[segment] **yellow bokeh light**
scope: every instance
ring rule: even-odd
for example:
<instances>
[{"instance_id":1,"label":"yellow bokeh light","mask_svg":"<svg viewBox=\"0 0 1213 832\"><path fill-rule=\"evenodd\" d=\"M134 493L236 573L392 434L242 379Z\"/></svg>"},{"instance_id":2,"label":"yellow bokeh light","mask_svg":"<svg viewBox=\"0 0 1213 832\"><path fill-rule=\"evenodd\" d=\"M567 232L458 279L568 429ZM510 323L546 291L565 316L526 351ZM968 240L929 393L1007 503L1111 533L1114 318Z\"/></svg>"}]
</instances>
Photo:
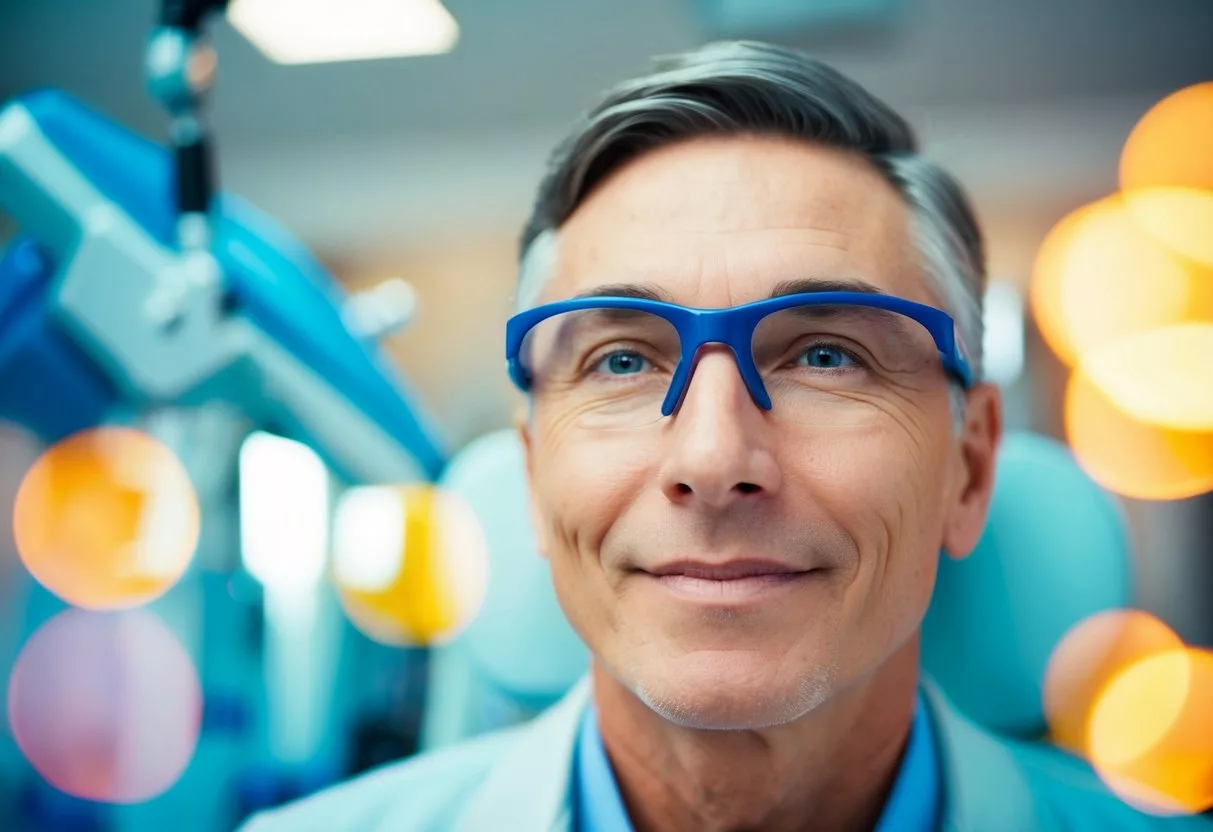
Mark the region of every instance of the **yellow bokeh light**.
<instances>
[{"instance_id":1,"label":"yellow bokeh light","mask_svg":"<svg viewBox=\"0 0 1213 832\"><path fill-rule=\"evenodd\" d=\"M1125 800L1145 810L1159 814L1196 813L1213 807L1213 652L1180 647L1135 662L1111 680L1094 706L1089 727L1091 763L1107 784Z\"/></svg>"},{"instance_id":2,"label":"yellow bokeh light","mask_svg":"<svg viewBox=\"0 0 1213 832\"><path fill-rule=\"evenodd\" d=\"M1178 500L1201 494L1213 488L1213 432L1176 431L1135 420L1118 408L1080 366L1068 383L1065 405L1066 436L1079 463L1090 476L1106 488L1128 497L1147 500Z\"/></svg>"},{"instance_id":3,"label":"yellow bokeh light","mask_svg":"<svg viewBox=\"0 0 1213 832\"><path fill-rule=\"evenodd\" d=\"M1180 431L1213 432L1213 322L1194 322L1145 331L1122 338L1090 352L1084 357L1082 370L1114 406L1135 421Z\"/></svg>"},{"instance_id":4,"label":"yellow bokeh light","mask_svg":"<svg viewBox=\"0 0 1213 832\"><path fill-rule=\"evenodd\" d=\"M1157 240L1173 251L1207 267L1213 267L1213 190L1208 191L1186 188L1142 188L1123 192L1123 199L1129 214L1135 222Z\"/></svg>"},{"instance_id":5,"label":"yellow bokeh light","mask_svg":"<svg viewBox=\"0 0 1213 832\"><path fill-rule=\"evenodd\" d=\"M374 640L391 645L429 644L448 640L472 622L486 595L488 563L487 544L476 516L458 497L430 486L416 486L359 488L347 493L338 507L335 531L334 576L343 606L356 626Z\"/></svg>"},{"instance_id":6,"label":"yellow bokeh light","mask_svg":"<svg viewBox=\"0 0 1213 832\"><path fill-rule=\"evenodd\" d=\"M1191 664L1185 647L1180 647L1150 656L1123 669L1123 678L1113 678L1092 710L1090 722L1091 750L1092 759L1111 771L1126 766L1149 752L1163 740L1183 711L1191 683Z\"/></svg>"},{"instance_id":7,"label":"yellow bokeh light","mask_svg":"<svg viewBox=\"0 0 1213 832\"><path fill-rule=\"evenodd\" d=\"M1145 657L1182 647L1182 641L1164 622L1146 612L1135 610L1109 610L1087 618L1069 631L1055 649L1047 666L1043 694L1044 709L1053 742L1081 756L1088 755L1087 730L1093 708L1099 695L1111 679L1131 664Z\"/></svg>"},{"instance_id":8,"label":"yellow bokeh light","mask_svg":"<svg viewBox=\"0 0 1213 832\"><path fill-rule=\"evenodd\" d=\"M1075 365L1084 353L1127 334L1187 320L1203 314L1211 299L1193 284L1202 276L1197 268L1179 258L1145 232L1130 218L1120 197L1110 197L1080 208L1060 221L1044 240L1035 262L1030 290L1030 305L1045 341L1066 364Z\"/></svg>"},{"instance_id":9,"label":"yellow bokeh light","mask_svg":"<svg viewBox=\"0 0 1213 832\"><path fill-rule=\"evenodd\" d=\"M48 448L27 472L16 495L13 518L14 537L20 557L34 578L52 592L75 606L98 611L140 606L164 593L178 581L190 562L199 537L200 513L197 498L187 472L168 447L138 430L108 426L80 432Z\"/></svg>"},{"instance_id":10,"label":"yellow bokeh light","mask_svg":"<svg viewBox=\"0 0 1213 832\"><path fill-rule=\"evenodd\" d=\"M1209 137L1213 135L1213 82L1206 82L1182 89L1159 102L1142 117L1127 140L1120 161L1120 184L1132 217L1153 235L1170 247L1186 256L1213 266L1213 154L1210 150Z\"/></svg>"}]
</instances>

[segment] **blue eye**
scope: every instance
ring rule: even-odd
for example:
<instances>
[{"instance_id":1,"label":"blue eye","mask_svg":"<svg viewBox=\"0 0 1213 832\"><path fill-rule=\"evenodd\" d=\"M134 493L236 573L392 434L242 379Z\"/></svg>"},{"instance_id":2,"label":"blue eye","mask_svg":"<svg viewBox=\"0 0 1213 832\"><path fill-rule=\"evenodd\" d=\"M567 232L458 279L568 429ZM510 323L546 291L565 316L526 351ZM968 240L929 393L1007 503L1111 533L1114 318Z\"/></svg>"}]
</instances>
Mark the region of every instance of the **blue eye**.
<instances>
[{"instance_id":1,"label":"blue eye","mask_svg":"<svg viewBox=\"0 0 1213 832\"><path fill-rule=\"evenodd\" d=\"M633 375L644 371L650 366L647 360L635 352L621 351L616 351L605 356L595 365L594 370L598 372L603 372L609 375Z\"/></svg>"},{"instance_id":2,"label":"blue eye","mask_svg":"<svg viewBox=\"0 0 1213 832\"><path fill-rule=\"evenodd\" d=\"M849 353L838 347L827 344L817 344L809 347L798 356L797 363L816 369L840 369L855 365L857 363Z\"/></svg>"}]
</instances>

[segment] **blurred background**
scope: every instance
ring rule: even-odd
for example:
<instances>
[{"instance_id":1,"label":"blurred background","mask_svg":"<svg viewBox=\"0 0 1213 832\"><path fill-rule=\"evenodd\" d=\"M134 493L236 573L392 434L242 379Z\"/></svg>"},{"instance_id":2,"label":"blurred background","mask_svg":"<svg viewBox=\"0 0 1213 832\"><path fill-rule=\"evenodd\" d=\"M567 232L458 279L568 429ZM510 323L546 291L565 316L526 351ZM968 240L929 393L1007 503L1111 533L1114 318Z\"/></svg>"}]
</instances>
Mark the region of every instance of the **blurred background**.
<instances>
[{"instance_id":1,"label":"blurred background","mask_svg":"<svg viewBox=\"0 0 1213 832\"><path fill-rule=\"evenodd\" d=\"M136 297L189 249L173 212L169 154L144 143L191 145L193 109L167 107L149 40L163 11L153 0L0 0L0 312L0 674L7 700L0 731L0 828L16 830L229 830L251 814L385 762L531 715L558 696L585 664L581 646L565 631L525 528L525 494L509 426L520 403L503 370L503 325L511 310L518 237L549 151L600 91L649 67L651 58L724 37L761 38L800 47L857 79L913 121L926 149L969 188L988 238L987 357L990 376L1005 389L1009 429L1055 440L1013 446L1028 475L1005 478L1006 527L1040 524L1039 535L987 543L1037 583L973 624L972 603L949 606L974 635L963 647L927 649L945 679L968 649L979 656L948 691L986 724L1032 740L1049 739L1145 785L1155 810L1198 812L1213 806L1213 714L1213 686L1213 363L1213 5L1205 0L581 0L239 1L203 22L214 53L186 40L184 72L201 89L218 55L213 89L200 103L225 217L212 239L241 333L184 314L184 352L137 339ZM1026 700L979 714L1001 662L1024 679ZM239 373L174 375L220 341L244 360ZM1144 738L1099 740L1091 731L1159 710ZM79 242L96 239L122 253L122 269ZM99 232L97 206L113 204L121 216ZM944 575L960 598L977 572ZM927 621L945 645L954 619Z\"/></svg>"}]
</instances>

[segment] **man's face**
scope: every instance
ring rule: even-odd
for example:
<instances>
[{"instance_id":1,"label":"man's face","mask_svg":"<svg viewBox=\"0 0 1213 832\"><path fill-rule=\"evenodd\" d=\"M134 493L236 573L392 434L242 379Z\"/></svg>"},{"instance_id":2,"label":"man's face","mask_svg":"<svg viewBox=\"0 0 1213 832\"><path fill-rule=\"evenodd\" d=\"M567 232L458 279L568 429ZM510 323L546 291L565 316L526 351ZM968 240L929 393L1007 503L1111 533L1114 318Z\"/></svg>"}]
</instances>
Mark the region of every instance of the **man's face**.
<instances>
[{"instance_id":1,"label":"man's face","mask_svg":"<svg viewBox=\"0 0 1213 832\"><path fill-rule=\"evenodd\" d=\"M702 351L685 398L672 417L628 430L602 430L579 419L577 411L537 391L524 432L538 540L551 565L557 595L569 620L608 672L671 721L702 727L760 727L788 722L872 673L916 632L930 599L941 546L963 555L975 544L988 498L988 482L973 483L970 447L955 433L942 371L928 383L905 385L867 403L874 415L858 424L808 425L778 418L755 405L727 348L711 345ZM669 146L634 160L598 187L560 230L555 266L539 302L567 298L601 286L633 283L655 288L679 305L728 308L767 297L779 283L810 278L864 282L895 296L937 306L909 234L909 211L893 188L861 158L834 150L776 139L712 138ZM729 568L753 571L754 563L774 565L788 575L729 579Z\"/></svg>"}]
</instances>

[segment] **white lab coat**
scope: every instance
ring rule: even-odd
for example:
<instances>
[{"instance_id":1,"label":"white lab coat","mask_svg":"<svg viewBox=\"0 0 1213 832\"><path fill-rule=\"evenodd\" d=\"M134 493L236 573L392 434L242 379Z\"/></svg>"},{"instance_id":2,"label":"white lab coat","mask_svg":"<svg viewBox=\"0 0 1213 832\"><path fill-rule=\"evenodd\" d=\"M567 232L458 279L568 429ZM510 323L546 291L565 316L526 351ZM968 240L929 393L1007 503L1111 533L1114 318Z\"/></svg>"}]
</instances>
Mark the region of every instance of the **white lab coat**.
<instances>
[{"instance_id":1,"label":"white lab coat","mask_svg":"<svg viewBox=\"0 0 1213 832\"><path fill-rule=\"evenodd\" d=\"M571 781L576 737L591 691L585 679L554 706L529 723L382 768L281 809L256 816L241 832L572 832ZM1197 817L1163 819L1140 814L1111 795L1087 766L1062 752L1040 744L1009 741L987 733L956 712L940 691L928 683L924 692L935 729L944 786L943 832L1128 832L1155 830L1174 832L1213 832L1213 821Z\"/></svg>"}]
</instances>

